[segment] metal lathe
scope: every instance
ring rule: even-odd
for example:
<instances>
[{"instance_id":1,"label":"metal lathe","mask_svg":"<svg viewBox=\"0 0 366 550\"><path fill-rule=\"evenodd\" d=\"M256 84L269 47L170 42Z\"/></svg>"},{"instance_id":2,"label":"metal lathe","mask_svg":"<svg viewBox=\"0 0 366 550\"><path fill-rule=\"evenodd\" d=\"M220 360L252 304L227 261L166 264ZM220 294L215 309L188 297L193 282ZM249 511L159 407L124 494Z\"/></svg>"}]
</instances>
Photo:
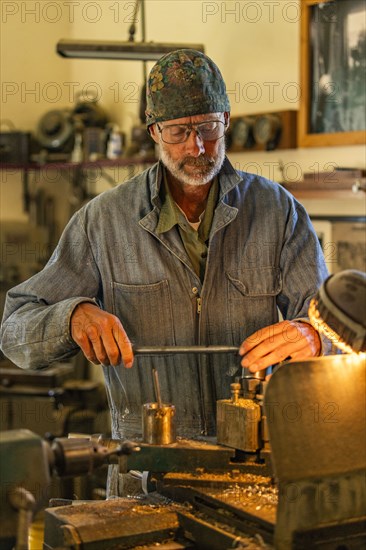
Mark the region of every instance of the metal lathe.
<instances>
[{"instance_id":1,"label":"metal lathe","mask_svg":"<svg viewBox=\"0 0 366 550\"><path fill-rule=\"evenodd\" d=\"M12 548L21 535L19 516L25 518L47 503L47 486L52 473L61 476L87 474L104 462L118 464L119 470L141 480L142 493L103 501L86 501L54 502L45 511L44 550L77 549L172 549L197 548L222 550L227 548L297 550L360 550L366 548L366 414L365 325L356 319L348 324L348 343L358 348L357 353L317 358L297 363L285 363L277 368L268 382L243 370L242 376L231 385L231 399L217 401L217 438L194 440L176 439L174 431L174 406L162 403L157 377L155 383L156 402L146 407L143 413L142 441L132 442L111 440L98 435L56 440L50 446L29 431L3 431L0 456L3 479L1 485L1 548ZM329 294L317 296L316 318L326 323L328 319L322 305L332 293L332 285L345 283L336 279L325 287Z\"/></svg>"}]
</instances>

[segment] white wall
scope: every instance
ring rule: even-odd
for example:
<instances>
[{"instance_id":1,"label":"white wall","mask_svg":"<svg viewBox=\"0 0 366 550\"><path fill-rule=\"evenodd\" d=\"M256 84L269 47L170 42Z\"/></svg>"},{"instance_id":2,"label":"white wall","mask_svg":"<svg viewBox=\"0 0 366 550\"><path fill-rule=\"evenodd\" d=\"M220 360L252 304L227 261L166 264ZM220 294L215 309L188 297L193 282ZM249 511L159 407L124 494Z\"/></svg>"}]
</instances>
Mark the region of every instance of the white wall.
<instances>
[{"instance_id":1,"label":"white wall","mask_svg":"<svg viewBox=\"0 0 366 550\"><path fill-rule=\"evenodd\" d=\"M127 39L134 2L130 0L68 1L1 1L1 20L3 101L1 118L10 119L19 129L34 130L41 115L54 108L72 107L76 92L84 89L89 95L98 92L101 104L111 117L127 131L138 119L137 113L143 66L140 62L120 61L67 60L56 56L55 46L59 38L77 38L123 40ZM298 0L215 1L185 0L146 0L146 28L148 40L191 43L204 43L207 52L219 65L226 81L234 115L298 108L299 70L300 13ZM261 153L250 152L231 155L231 160L240 168L260 171L266 176L280 178L278 167L279 159L286 165L291 178L294 170L311 171L315 161L323 169L330 165L365 168L365 152L363 146L346 146ZM7 174L0 185L0 219L19 219L23 217L20 177ZM137 40L142 35L138 24Z\"/></svg>"}]
</instances>

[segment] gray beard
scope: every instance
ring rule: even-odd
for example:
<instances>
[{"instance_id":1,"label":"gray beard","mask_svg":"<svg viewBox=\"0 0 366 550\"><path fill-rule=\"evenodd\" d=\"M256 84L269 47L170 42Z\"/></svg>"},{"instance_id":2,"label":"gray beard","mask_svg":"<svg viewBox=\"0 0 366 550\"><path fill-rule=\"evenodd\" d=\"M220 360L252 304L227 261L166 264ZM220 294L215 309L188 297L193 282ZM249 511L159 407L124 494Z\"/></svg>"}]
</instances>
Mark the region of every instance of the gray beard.
<instances>
[{"instance_id":1,"label":"gray beard","mask_svg":"<svg viewBox=\"0 0 366 550\"><path fill-rule=\"evenodd\" d=\"M225 159L225 141L223 138L220 142L216 159L203 154L196 158L192 157L186 157L179 161L174 161L164 147L162 143L160 143L160 156L161 160L169 172L179 181L184 184L194 186L200 186L205 185L211 181L220 171ZM193 165L202 168L193 175L185 171L185 165Z\"/></svg>"}]
</instances>

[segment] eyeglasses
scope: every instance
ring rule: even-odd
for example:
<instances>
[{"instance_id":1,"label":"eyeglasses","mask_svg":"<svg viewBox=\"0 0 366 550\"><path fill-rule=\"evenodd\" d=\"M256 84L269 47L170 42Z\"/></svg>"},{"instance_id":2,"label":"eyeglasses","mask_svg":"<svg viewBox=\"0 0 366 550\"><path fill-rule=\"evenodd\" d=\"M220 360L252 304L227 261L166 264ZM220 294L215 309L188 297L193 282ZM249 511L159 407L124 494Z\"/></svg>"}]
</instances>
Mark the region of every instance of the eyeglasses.
<instances>
[{"instance_id":1,"label":"eyeglasses","mask_svg":"<svg viewBox=\"0 0 366 550\"><path fill-rule=\"evenodd\" d=\"M217 120L211 120L193 124L172 124L161 127L157 124L158 129L164 142L168 144L175 144L182 143L187 141L193 129L198 134L203 141L214 141L223 137L226 130L226 125L224 122Z\"/></svg>"}]
</instances>

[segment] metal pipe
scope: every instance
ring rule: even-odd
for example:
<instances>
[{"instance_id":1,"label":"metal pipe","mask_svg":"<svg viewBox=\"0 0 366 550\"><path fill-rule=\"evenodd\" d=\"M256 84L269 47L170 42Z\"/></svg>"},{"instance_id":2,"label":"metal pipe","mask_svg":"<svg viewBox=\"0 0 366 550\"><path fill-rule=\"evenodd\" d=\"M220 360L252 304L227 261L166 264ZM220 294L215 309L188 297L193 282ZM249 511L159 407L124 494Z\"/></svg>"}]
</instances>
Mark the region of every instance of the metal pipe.
<instances>
[{"instance_id":1,"label":"metal pipe","mask_svg":"<svg viewBox=\"0 0 366 550\"><path fill-rule=\"evenodd\" d=\"M159 346L161 347L155 346L150 347L146 346L133 346L133 351L134 355L142 355L151 356L155 355L176 354L187 354L191 353L196 354L213 354L217 353L221 354L226 353L234 353L238 354L240 348L233 346Z\"/></svg>"}]
</instances>

